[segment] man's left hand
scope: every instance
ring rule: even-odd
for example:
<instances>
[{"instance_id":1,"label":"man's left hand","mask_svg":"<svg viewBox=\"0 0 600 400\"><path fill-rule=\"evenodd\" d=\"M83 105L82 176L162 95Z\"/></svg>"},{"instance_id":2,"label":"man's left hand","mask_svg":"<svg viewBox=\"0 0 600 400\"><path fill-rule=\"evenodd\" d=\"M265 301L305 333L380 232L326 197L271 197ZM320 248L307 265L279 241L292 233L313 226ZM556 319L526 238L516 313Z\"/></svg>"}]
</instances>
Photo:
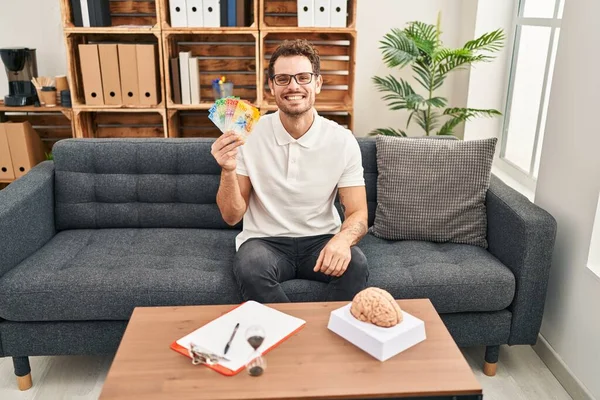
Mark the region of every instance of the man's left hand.
<instances>
[{"instance_id":1,"label":"man's left hand","mask_svg":"<svg viewBox=\"0 0 600 400\"><path fill-rule=\"evenodd\" d=\"M315 272L321 272L327 275L338 277L342 275L346 270L351 260L351 249L350 244L348 244L346 240L334 236L321 251L314 269Z\"/></svg>"}]
</instances>

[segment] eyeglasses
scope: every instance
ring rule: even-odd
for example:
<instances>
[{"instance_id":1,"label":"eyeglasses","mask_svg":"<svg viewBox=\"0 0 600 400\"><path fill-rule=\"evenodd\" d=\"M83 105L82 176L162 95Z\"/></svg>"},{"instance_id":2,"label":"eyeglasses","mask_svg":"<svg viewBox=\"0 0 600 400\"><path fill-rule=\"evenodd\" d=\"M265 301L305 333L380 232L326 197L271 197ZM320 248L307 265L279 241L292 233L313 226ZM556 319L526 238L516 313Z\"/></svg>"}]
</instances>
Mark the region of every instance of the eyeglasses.
<instances>
[{"instance_id":1,"label":"eyeglasses","mask_svg":"<svg viewBox=\"0 0 600 400\"><path fill-rule=\"evenodd\" d=\"M314 75L316 74L309 72L299 73L294 75L284 74L277 74L270 77L277 86L286 86L290 84L293 77L297 84L301 85L305 85L311 83Z\"/></svg>"}]
</instances>

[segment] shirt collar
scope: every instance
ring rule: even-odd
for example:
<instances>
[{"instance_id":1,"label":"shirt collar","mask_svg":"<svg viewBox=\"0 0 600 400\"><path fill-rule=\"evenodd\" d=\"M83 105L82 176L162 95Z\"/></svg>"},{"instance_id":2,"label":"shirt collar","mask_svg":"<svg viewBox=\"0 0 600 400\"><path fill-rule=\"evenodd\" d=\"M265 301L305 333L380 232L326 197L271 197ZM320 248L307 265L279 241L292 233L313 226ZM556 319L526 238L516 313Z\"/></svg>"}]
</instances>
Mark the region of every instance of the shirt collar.
<instances>
[{"instance_id":1,"label":"shirt collar","mask_svg":"<svg viewBox=\"0 0 600 400\"><path fill-rule=\"evenodd\" d=\"M317 111L313 109L314 117L313 123L309 129L300 139L296 140L287 132L280 119L280 111L277 111L273 117L273 127L276 139L278 145L286 145L295 142L306 148L309 148L315 144L318 139L321 121Z\"/></svg>"}]
</instances>

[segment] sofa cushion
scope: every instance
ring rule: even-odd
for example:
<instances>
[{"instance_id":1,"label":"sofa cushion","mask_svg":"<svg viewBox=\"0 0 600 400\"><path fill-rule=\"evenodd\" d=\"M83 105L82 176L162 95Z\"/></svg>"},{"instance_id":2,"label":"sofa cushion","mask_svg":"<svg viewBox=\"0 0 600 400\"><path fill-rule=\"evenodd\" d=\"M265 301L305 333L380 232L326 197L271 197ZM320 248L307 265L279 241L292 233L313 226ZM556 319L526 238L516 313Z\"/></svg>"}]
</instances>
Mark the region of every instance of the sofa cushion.
<instances>
[{"instance_id":1,"label":"sofa cushion","mask_svg":"<svg viewBox=\"0 0 600 400\"><path fill-rule=\"evenodd\" d=\"M448 243L437 243L421 241L387 241L368 233L358 245L367 257L370 273L368 285L388 290L395 298L430 298L439 313L494 311L505 309L512 303L515 291L515 278L511 271L487 251L477 246Z\"/></svg>"},{"instance_id":2,"label":"sofa cushion","mask_svg":"<svg viewBox=\"0 0 600 400\"><path fill-rule=\"evenodd\" d=\"M234 253L234 238L238 231L228 230L166 229L105 229L101 230L67 230L59 233L39 251L0 278L0 318L15 321L93 320L124 320L129 318L135 306L185 305L190 304L229 304L241 302L231 268Z\"/></svg>"},{"instance_id":3,"label":"sofa cushion","mask_svg":"<svg viewBox=\"0 0 600 400\"><path fill-rule=\"evenodd\" d=\"M490 174L497 138L467 141L453 140L429 140L425 138L401 138L376 136L378 173L377 192L377 206L373 228L373 232L377 237L393 240L419 240L471 244L486 248L487 219L485 201L490 179Z\"/></svg>"},{"instance_id":4,"label":"sofa cushion","mask_svg":"<svg viewBox=\"0 0 600 400\"><path fill-rule=\"evenodd\" d=\"M53 148L55 167L55 182L56 226L58 230L110 228L202 228L207 229L230 228L223 220L216 203L216 194L218 190L221 170L210 153L213 138L159 139L144 138L140 139L68 139L59 141Z\"/></svg>"}]
</instances>

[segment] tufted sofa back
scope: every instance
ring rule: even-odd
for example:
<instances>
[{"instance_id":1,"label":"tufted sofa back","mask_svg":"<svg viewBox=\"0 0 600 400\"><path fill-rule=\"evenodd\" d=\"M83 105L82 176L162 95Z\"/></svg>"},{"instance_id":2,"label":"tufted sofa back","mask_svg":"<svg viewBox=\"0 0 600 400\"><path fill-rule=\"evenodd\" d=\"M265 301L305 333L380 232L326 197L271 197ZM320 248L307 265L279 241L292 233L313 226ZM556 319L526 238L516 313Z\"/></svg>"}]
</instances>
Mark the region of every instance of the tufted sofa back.
<instances>
[{"instance_id":1,"label":"tufted sofa back","mask_svg":"<svg viewBox=\"0 0 600 400\"><path fill-rule=\"evenodd\" d=\"M219 186L220 168L210 153L213 138L178 139L159 139L67 139L57 142L53 149L55 168L55 220L57 229L134 228L205 228L209 229L230 228L223 220L216 204L216 194ZM375 141L371 138L358 138L362 150L369 205L369 225L373 223L376 201L376 182L377 178ZM242 228L240 224L234 228Z\"/></svg>"}]
</instances>

